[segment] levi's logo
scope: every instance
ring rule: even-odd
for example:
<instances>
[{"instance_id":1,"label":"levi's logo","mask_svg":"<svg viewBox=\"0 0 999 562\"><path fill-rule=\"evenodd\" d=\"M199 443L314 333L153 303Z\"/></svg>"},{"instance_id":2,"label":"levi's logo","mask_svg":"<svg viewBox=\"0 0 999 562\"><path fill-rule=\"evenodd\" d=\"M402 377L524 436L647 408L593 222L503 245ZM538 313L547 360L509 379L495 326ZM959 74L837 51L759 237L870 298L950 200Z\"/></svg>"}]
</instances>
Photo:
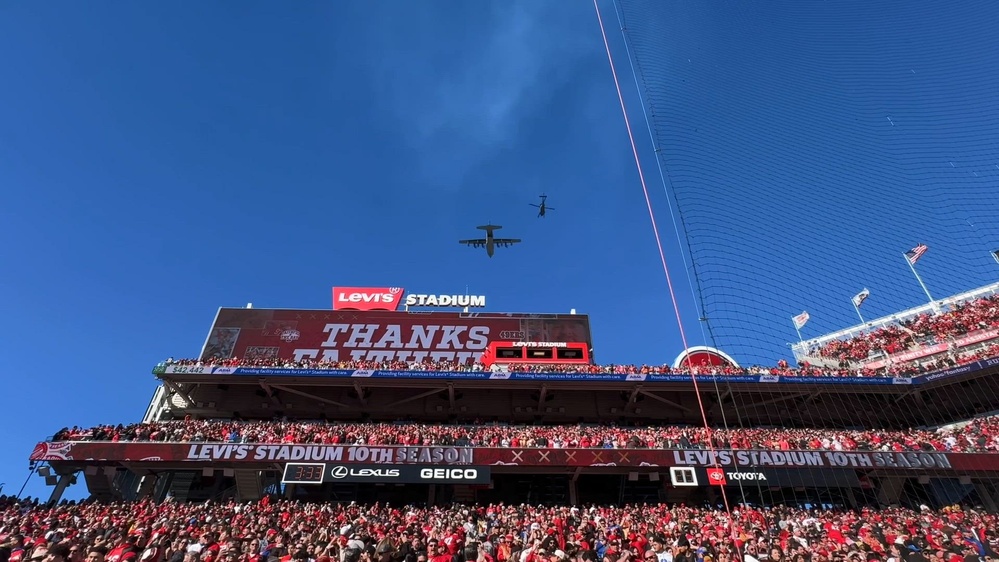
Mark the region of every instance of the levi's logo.
<instances>
[{"instance_id":1,"label":"levi's logo","mask_svg":"<svg viewBox=\"0 0 999 562\"><path fill-rule=\"evenodd\" d=\"M722 486L726 485L726 478L724 470L720 468L708 468L707 471L708 480L711 485Z\"/></svg>"},{"instance_id":2,"label":"levi's logo","mask_svg":"<svg viewBox=\"0 0 999 562\"><path fill-rule=\"evenodd\" d=\"M402 288L394 287L388 288L333 287L333 310L359 310L363 311L376 310L396 310L404 292Z\"/></svg>"},{"instance_id":3,"label":"levi's logo","mask_svg":"<svg viewBox=\"0 0 999 562\"><path fill-rule=\"evenodd\" d=\"M361 292L349 293L344 292L337 295L338 297L338 302L346 302L355 303L366 302L389 303L394 299L390 293L365 293Z\"/></svg>"}]
</instances>

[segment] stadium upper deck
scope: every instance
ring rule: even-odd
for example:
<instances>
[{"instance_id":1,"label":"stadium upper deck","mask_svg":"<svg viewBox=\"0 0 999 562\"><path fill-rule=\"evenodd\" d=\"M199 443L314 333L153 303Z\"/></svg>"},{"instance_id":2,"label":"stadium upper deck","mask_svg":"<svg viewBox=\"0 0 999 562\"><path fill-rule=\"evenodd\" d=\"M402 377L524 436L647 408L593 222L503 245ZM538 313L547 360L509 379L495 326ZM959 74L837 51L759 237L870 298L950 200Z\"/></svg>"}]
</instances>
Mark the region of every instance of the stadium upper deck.
<instances>
[{"instance_id":1,"label":"stadium upper deck","mask_svg":"<svg viewBox=\"0 0 999 562\"><path fill-rule=\"evenodd\" d=\"M389 312L266 311L222 308L200 358L162 363L154 372L159 375L190 375L341 376L344 371L377 378L380 371L420 371L414 378L433 378L428 372L453 373L479 373L478 378L501 378L506 373L515 373L511 378L525 378L521 373L593 375L609 380L670 382L669 376L690 374L744 377L736 382L753 382L750 377L768 377L755 382L773 382L774 376L789 380L798 376L802 382L823 378L858 379L893 378L892 384L906 384L966 372L992 366L987 360L999 356L999 296L994 295L997 284L911 311L864 325L871 331L850 330L795 345L800 364L794 368L781 361L776 367L742 367L724 353L715 350L699 356L682 354L670 365L654 366L616 365L600 367L591 363L588 319L584 316L432 313L419 316ZM579 358L571 362L557 357L558 349L525 348L543 342L550 348L573 341L584 347ZM514 346L526 349L517 361L499 355L505 351L519 352ZM483 361L494 368L485 370Z\"/></svg>"},{"instance_id":2,"label":"stadium upper deck","mask_svg":"<svg viewBox=\"0 0 999 562\"><path fill-rule=\"evenodd\" d=\"M999 282L944 299L795 344L792 348L798 361L824 364L832 358L838 366L845 366L855 370L885 371L898 364L910 369L913 365L935 364L935 360L957 350L974 348L988 345L999 337Z\"/></svg>"}]
</instances>

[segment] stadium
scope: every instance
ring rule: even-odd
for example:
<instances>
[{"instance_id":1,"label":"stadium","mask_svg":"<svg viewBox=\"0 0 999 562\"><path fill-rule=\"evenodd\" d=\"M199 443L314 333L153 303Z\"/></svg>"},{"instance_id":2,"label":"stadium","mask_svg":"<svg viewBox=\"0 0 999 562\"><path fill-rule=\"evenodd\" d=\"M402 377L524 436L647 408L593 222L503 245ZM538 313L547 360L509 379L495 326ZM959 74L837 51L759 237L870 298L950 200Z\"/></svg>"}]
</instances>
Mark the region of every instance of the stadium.
<instances>
[{"instance_id":1,"label":"stadium","mask_svg":"<svg viewBox=\"0 0 999 562\"><path fill-rule=\"evenodd\" d=\"M877 320L841 335L802 342L799 366L741 367L720 349L691 349L664 366L600 366L594 362L587 315L395 310L404 292L387 288L334 288L334 310L219 309L202 352L192 360L167 360L153 370L162 382L138 426L70 429L37 446L30 459L48 463L56 502L63 487L81 471L92 497L103 500L256 501L270 494L310 501L421 503L441 506L453 502L545 504L717 503L724 487L731 502L765 505L790 502L848 508L909 503L944 507L959 489L963 501L995 507L999 470L993 456L999 449L994 418L974 418L999 410L999 378L999 289L999 285L941 301L939 313L918 310L896 313L894 323ZM886 339L858 362L851 350L882 338L903 323L921 334L904 352L886 353L896 342ZM344 294L395 294L387 303L350 302ZM835 445L811 426L846 432Z\"/></svg>"},{"instance_id":2,"label":"stadium","mask_svg":"<svg viewBox=\"0 0 999 562\"><path fill-rule=\"evenodd\" d=\"M596 24L587 36L604 85L592 105L620 107L624 133L600 159L597 139L585 159L614 170L610 180L642 188L623 220L548 227L574 207L564 194L532 220L548 222L518 239L446 240L474 246L476 263L427 249L451 234L426 226L457 208L408 207L400 219L386 195L357 189L367 206L345 204L320 221L351 223L315 264L293 252L310 245L294 223L278 229L231 204L241 232L265 233L251 243L209 229L211 218L165 224L163 230L204 227L212 240L252 248L252 259L222 268L212 259L154 270L180 293L218 281L226 300L170 301L168 309L206 316L201 349L164 349L148 366L155 389L141 418L125 421L105 401L89 403L107 422L39 428L25 485L44 483L45 497L0 496L0 562L746 562L995 562L999 557L999 270L999 153L994 154L994 86L986 4L943 11L922 1L887 8L861 3L830 5L676 6L651 0L593 0ZM576 21L557 11L539 16L537 28L518 19L500 43L534 45L527 35L575 45L553 22ZM230 285L271 286L266 306L231 306ZM354 284L392 270L392 287L314 284L316 270ZM654 245L631 249L635 207L650 220ZM503 297L455 291L459 279L480 279ZM410 128L456 132L430 114ZM154 333L145 321L118 326L136 339ZM324 305L288 287L320 286ZM412 14L389 35L429 25ZM489 194L489 212L503 208L500 191ZM612 165L622 145L629 175ZM390 232L382 255L372 230ZM587 88L568 80L557 97ZM561 291L582 302L550 304ZM346 243L364 248L361 254L337 254ZM413 176L417 166L380 163ZM273 197L261 216L281 214ZM364 17L336 14L361 29ZM408 289L440 282L434 293ZM538 254L518 253L538 239ZM270 268L281 274L252 285ZM419 50L416 40L395 50Z\"/></svg>"}]
</instances>

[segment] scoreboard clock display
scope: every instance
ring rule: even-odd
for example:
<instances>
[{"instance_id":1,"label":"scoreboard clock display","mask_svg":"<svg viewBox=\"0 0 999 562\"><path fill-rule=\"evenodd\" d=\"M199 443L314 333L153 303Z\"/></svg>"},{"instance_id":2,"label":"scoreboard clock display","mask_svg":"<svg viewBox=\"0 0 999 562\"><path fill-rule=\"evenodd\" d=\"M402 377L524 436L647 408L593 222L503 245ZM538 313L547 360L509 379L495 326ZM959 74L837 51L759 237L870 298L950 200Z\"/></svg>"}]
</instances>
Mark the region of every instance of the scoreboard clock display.
<instances>
[{"instance_id":1,"label":"scoreboard clock display","mask_svg":"<svg viewBox=\"0 0 999 562\"><path fill-rule=\"evenodd\" d=\"M323 463L286 463L282 480L282 484L321 484L323 483L327 465Z\"/></svg>"}]
</instances>

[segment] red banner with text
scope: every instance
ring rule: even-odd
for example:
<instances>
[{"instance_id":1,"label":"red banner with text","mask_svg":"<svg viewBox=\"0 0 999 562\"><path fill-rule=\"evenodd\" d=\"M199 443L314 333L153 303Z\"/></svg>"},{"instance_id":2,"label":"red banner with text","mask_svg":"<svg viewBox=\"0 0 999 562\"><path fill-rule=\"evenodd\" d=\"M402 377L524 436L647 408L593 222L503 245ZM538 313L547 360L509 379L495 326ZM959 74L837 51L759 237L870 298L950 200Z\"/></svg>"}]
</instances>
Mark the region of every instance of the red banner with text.
<instances>
[{"instance_id":1,"label":"red banner with text","mask_svg":"<svg viewBox=\"0 0 999 562\"><path fill-rule=\"evenodd\" d=\"M592 347L588 317L584 315L519 315L515 314L440 312L418 313L379 311L311 311L223 308L219 312L202 355L202 360L214 357L259 360L281 359L285 360L362 361L457 361L464 363L477 360L492 340L564 342L584 342Z\"/></svg>"},{"instance_id":2,"label":"red banner with text","mask_svg":"<svg viewBox=\"0 0 999 562\"><path fill-rule=\"evenodd\" d=\"M36 446L30 457L31 461L60 461L248 463L320 462L386 464L599 467L671 467L675 466L708 467L719 465L725 467L841 468L910 470L999 471L999 454L985 453L807 451L715 450L586 449L467 448L432 446L374 446L295 444L172 443L138 442L43 442Z\"/></svg>"}]
</instances>

